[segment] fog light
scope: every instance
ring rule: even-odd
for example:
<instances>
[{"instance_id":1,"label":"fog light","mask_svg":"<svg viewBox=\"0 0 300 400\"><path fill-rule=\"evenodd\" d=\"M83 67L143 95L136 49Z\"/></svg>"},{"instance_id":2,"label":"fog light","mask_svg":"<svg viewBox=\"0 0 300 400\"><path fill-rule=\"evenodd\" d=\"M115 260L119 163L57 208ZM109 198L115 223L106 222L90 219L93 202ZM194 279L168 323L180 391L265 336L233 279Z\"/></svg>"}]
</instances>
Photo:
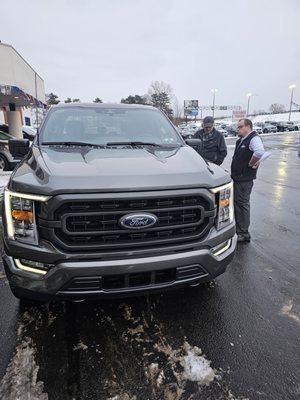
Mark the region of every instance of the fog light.
<instances>
[{"instance_id":1,"label":"fog light","mask_svg":"<svg viewBox=\"0 0 300 400\"><path fill-rule=\"evenodd\" d=\"M232 240L230 239L225 242L224 242L217 246L211 249L211 251L214 256L218 256L222 254L230 248Z\"/></svg>"},{"instance_id":2,"label":"fog light","mask_svg":"<svg viewBox=\"0 0 300 400\"><path fill-rule=\"evenodd\" d=\"M45 275L48 271L54 265L50 264L47 264L35 261L23 259L14 259L16 267L22 270L42 275Z\"/></svg>"}]
</instances>

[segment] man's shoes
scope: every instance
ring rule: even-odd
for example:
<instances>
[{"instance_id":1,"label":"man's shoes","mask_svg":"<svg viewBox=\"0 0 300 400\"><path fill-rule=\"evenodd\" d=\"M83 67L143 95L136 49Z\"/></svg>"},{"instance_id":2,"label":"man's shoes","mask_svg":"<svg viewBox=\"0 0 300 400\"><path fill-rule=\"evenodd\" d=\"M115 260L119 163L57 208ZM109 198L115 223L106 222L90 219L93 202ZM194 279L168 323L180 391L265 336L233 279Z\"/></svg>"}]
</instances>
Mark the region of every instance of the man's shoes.
<instances>
[{"instance_id":1,"label":"man's shoes","mask_svg":"<svg viewBox=\"0 0 300 400\"><path fill-rule=\"evenodd\" d=\"M251 236L248 234L239 234L237 238L237 242L240 243L249 243L251 240Z\"/></svg>"}]
</instances>

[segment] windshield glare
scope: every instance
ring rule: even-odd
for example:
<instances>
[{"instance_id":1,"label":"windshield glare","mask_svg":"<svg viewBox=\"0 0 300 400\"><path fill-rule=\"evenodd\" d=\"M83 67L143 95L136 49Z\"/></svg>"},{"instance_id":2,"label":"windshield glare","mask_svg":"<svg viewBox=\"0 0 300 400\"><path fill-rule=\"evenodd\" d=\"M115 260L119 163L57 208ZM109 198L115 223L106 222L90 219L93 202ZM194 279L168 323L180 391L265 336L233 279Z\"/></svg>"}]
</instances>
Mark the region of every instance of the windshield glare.
<instances>
[{"instance_id":1,"label":"windshield glare","mask_svg":"<svg viewBox=\"0 0 300 400\"><path fill-rule=\"evenodd\" d=\"M111 108L81 107L70 107L64 108L53 109L45 122L41 132L41 143L62 142L84 142L96 145L103 145L114 142L148 142L155 143L159 145L173 145L177 146L183 144L182 140L167 118L159 110L132 108Z\"/></svg>"}]
</instances>

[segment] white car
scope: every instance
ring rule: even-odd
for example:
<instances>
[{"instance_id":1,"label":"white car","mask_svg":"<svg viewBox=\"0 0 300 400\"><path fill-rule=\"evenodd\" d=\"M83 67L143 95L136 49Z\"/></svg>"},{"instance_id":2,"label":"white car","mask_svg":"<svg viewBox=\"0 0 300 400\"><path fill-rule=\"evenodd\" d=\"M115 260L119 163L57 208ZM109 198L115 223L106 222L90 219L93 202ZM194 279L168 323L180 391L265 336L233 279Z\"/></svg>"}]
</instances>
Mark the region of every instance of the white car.
<instances>
[{"instance_id":1,"label":"white car","mask_svg":"<svg viewBox=\"0 0 300 400\"><path fill-rule=\"evenodd\" d=\"M262 134L263 132L263 130L261 126L255 125L253 126L253 130L257 132L258 134Z\"/></svg>"},{"instance_id":2,"label":"white car","mask_svg":"<svg viewBox=\"0 0 300 400\"><path fill-rule=\"evenodd\" d=\"M227 137L228 135L228 131L220 126L221 127L216 127L216 130L223 134L224 137Z\"/></svg>"}]
</instances>

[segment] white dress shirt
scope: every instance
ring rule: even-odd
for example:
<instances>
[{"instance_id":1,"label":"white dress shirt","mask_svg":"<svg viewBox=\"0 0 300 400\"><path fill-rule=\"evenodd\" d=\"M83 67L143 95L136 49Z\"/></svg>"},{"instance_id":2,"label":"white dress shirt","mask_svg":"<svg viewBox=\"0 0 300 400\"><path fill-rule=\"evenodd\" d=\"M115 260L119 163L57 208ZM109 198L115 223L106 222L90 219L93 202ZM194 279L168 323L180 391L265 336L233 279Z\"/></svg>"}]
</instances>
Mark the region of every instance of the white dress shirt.
<instances>
[{"instance_id":1,"label":"white dress shirt","mask_svg":"<svg viewBox=\"0 0 300 400\"><path fill-rule=\"evenodd\" d=\"M260 137L258 136L254 136L251 140L249 144L249 149L252 151L254 156L260 159L263 155L265 152L264 146L262 141ZM246 136L242 138L241 142L247 138L253 131Z\"/></svg>"}]
</instances>

